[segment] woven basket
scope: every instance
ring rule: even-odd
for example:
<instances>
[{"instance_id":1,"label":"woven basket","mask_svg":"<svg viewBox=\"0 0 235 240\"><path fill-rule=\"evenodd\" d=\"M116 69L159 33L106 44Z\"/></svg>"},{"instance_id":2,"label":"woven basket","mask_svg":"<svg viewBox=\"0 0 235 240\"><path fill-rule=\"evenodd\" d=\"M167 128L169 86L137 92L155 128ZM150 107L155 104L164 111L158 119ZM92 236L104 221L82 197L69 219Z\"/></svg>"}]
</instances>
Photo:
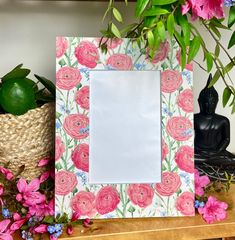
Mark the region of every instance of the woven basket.
<instances>
[{"instance_id":1,"label":"woven basket","mask_svg":"<svg viewBox=\"0 0 235 240\"><path fill-rule=\"evenodd\" d=\"M55 103L47 103L42 106L38 108L30 110L26 114L19 116L14 116L10 114L0 114L0 167L5 163L9 162L9 168L13 173L17 172L20 166L25 165L25 171L20 175L27 179L32 179L38 176L42 173L43 169L38 167L37 166L39 160L46 157L53 155L54 149L54 130L55 108Z\"/></svg>"}]
</instances>

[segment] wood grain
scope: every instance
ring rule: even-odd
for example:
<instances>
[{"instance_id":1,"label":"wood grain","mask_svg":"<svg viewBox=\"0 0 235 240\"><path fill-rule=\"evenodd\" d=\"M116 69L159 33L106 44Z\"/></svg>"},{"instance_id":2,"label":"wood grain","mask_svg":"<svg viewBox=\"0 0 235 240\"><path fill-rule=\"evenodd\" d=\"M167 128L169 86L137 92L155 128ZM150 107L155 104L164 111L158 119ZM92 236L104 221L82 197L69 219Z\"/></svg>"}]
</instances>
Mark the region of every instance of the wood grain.
<instances>
[{"instance_id":1,"label":"wood grain","mask_svg":"<svg viewBox=\"0 0 235 240\"><path fill-rule=\"evenodd\" d=\"M228 216L226 221L220 222L213 224L207 224L202 220L201 216L197 215L194 217L150 218L128 219L97 220L96 220L91 228L92 229L84 229L83 227L79 226L74 229L74 234L69 236L64 234L61 239L65 240L72 239L91 240L89 239L98 240L159 240L157 239L166 240L176 239L179 240L192 240L199 239L226 238L235 236L235 209L232 207L235 202L235 185L233 185L228 193L224 193L217 196L220 200L226 201L229 205Z\"/></svg>"}]
</instances>

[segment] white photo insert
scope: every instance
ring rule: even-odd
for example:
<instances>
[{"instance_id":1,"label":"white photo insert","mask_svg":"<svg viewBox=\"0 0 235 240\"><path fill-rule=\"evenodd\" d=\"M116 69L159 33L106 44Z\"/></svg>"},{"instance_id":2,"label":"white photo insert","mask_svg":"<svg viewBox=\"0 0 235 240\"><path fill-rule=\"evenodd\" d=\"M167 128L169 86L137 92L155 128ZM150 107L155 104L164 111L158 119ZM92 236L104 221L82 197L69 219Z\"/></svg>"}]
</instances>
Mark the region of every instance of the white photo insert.
<instances>
[{"instance_id":1,"label":"white photo insert","mask_svg":"<svg viewBox=\"0 0 235 240\"><path fill-rule=\"evenodd\" d=\"M90 167L89 174L89 184L96 184L138 183L154 183L161 182L161 94L160 71L117 71L95 70L89 72L90 78L90 121L89 125L90 137L89 163Z\"/></svg>"}]
</instances>

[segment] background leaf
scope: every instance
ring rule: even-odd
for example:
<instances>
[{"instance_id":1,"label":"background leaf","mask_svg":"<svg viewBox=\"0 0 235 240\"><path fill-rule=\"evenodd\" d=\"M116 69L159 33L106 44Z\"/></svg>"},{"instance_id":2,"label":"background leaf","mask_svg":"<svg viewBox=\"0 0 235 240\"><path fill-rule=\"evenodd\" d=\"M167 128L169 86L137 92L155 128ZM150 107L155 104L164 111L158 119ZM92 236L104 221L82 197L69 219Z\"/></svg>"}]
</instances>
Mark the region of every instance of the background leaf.
<instances>
[{"instance_id":1,"label":"background leaf","mask_svg":"<svg viewBox=\"0 0 235 240\"><path fill-rule=\"evenodd\" d=\"M118 38L121 38L121 33L120 32L114 23L112 23L111 26L111 30L114 35Z\"/></svg>"},{"instance_id":2,"label":"background leaf","mask_svg":"<svg viewBox=\"0 0 235 240\"><path fill-rule=\"evenodd\" d=\"M233 6L231 7L230 8L228 21L228 27L231 28L235 22L235 6Z\"/></svg>"},{"instance_id":3,"label":"background leaf","mask_svg":"<svg viewBox=\"0 0 235 240\"><path fill-rule=\"evenodd\" d=\"M135 11L135 13L136 17L140 17L142 13L143 13L147 6L150 0L137 0Z\"/></svg>"},{"instance_id":4,"label":"background leaf","mask_svg":"<svg viewBox=\"0 0 235 240\"><path fill-rule=\"evenodd\" d=\"M235 31L234 31L231 37L228 45L228 49L229 49L234 46L235 42Z\"/></svg>"},{"instance_id":5,"label":"background leaf","mask_svg":"<svg viewBox=\"0 0 235 240\"><path fill-rule=\"evenodd\" d=\"M232 93L229 87L226 87L223 92L223 107L225 107L229 100Z\"/></svg>"},{"instance_id":6,"label":"background leaf","mask_svg":"<svg viewBox=\"0 0 235 240\"><path fill-rule=\"evenodd\" d=\"M174 24L175 20L174 19L174 15L172 14L170 14L167 19L167 30L170 36L173 37L174 31Z\"/></svg>"},{"instance_id":7,"label":"background leaf","mask_svg":"<svg viewBox=\"0 0 235 240\"><path fill-rule=\"evenodd\" d=\"M179 1L177 0L152 0L152 4L155 5L166 5Z\"/></svg>"},{"instance_id":8,"label":"background leaf","mask_svg":"<svg viewBox=\"0 0 235 240\"><path fill-rule=\"evenodd\" d=\"M197 36L195 36L193 40L190 42L190 46L188 56L188 58L187 62L189 63L194 59L198 52L200 48L200 38Z\"/></svg>"},{"instance_id":9,"label":"background leaf","mask_svg":"<svg viewBox=\"0 0 235 240\"><path fill-rule=\"evenodd\" d=\"M123 22L123 19L121 13L115 8L113 8L113 14L117 21L119 22Z\"/></svg>"},{"instance_id":10,"label":"background leaf","mask_svg":"<svg viewBox=\"0 0 235 240\"><path fill-rule=\"evenodd\" d=\"M157 28L159 36L162 41L164 41L166 37L165 27L163 22L161 21L160 20L157 24Z\"/></svg>"},{"instance_id":11,"label":"background leaf","mask_svg":"<svg viewBox=\"0 0 235 240\"><path fill-rule=\"evenodd\" d=\"M44 77L40 76L35 74L34 76L38 79L39 82L51 93L54 98L55 98L56 92L55 85L49 80Z\"/></svg>"}]
</instances>

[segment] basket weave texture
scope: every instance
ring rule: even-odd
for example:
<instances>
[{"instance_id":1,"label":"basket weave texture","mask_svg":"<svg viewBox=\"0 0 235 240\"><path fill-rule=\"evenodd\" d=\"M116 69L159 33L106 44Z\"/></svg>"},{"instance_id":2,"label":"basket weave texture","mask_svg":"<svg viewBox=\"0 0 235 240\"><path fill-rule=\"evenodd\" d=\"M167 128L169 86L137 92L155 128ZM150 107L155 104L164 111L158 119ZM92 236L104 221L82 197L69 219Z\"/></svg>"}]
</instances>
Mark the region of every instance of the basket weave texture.
<instances>
[{"instance_id":1,"label":"basket weave texture","mask_svg":"<svg viewBox=\"0 0 235 240\"><path fill-rule=\"evenodd\" d=\"M40 175L43 171L43 169L38 167L37 166L39 160L46 157L52 156L54 151L54 141L55 107L55 103L47 103L42 106L35 109L29 111L23 115L19 116L15 116L10 114L0 114L0 167L4 164L9 162L9 169L14 173L18 172L19 166L25 165L25 171L20 175L29 180L34 178Z\"/></svg>"}]
</instances>

